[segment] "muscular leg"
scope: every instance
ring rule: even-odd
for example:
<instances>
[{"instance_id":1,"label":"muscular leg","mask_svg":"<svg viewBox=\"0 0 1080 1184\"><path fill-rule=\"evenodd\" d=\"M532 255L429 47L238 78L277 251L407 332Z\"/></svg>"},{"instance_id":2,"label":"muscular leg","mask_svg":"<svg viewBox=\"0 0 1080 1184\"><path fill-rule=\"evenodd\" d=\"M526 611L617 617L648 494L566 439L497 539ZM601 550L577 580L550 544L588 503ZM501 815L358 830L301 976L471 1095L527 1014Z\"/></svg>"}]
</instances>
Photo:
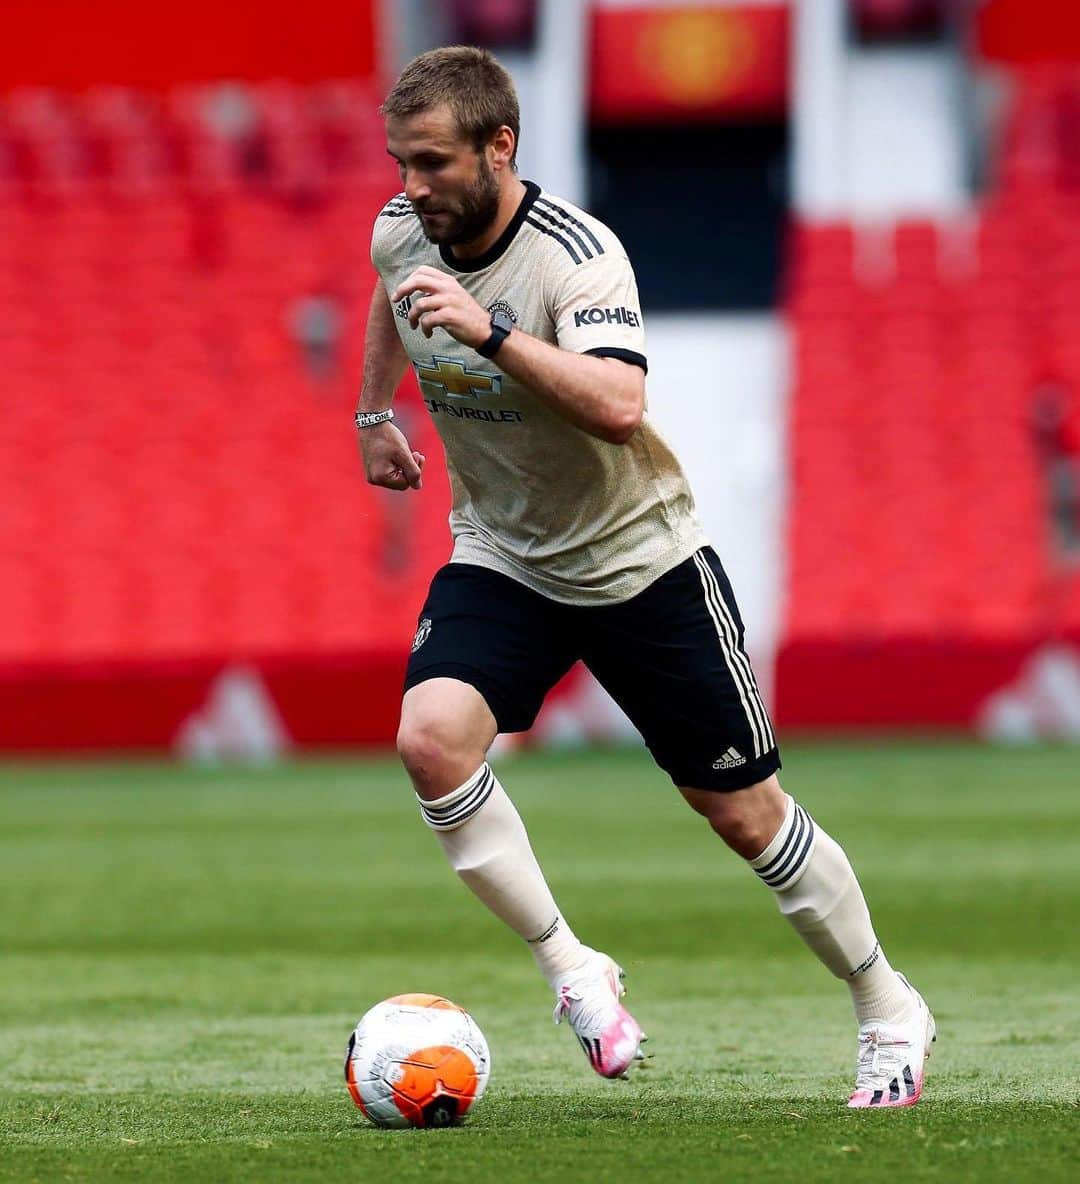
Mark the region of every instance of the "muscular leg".
<instances>
[{"instance_id":1,"label":"muscular leg","mask_svg":"<svg viewBox=\"0 0 1080 1184\"><path fill-rule=\"evenodd\" d=\"M438 678L419 683L405 694L398 737L398 751L414 785L424 819L434 831L452 866L473 893L494 913L529 943L537 963L549 982L581 965L591 951L581 944L560 914L533 852L521 818L484 759L497 731L496 722L484 699L474 687L456 679Z\"/></svg>"},{"instance_id":2,"label":"muscular leg","mask_svg":"<svg viewBox=\"0 0 1080 1184\"><path fill-rule=\"evenodd\" d=\"M424 802L432 802L450 793L477 771L497 733L496 722L483 697L470 685L451 678L436 678L419 684L405 693L397 739L398 752L412 781L418 797Z\"/></svg>"},{"instance_id":3,"label":"muscular leg","mask_svg":"<svg viewBox=\"0 0 1080 1184\"><path fill-rule=\"evenodd\" d=\"M848 983L859 1023L872 1019L896 1023L906 1018L912 1006L911 996L881 951L861 889L844 851L782 789L776 775L751 787L727 793L686 788L680 790L693 809L707 818L714 831L753 868L775 894L779 908L814 953L834 975Z\"/></svg>"}]
</instances>

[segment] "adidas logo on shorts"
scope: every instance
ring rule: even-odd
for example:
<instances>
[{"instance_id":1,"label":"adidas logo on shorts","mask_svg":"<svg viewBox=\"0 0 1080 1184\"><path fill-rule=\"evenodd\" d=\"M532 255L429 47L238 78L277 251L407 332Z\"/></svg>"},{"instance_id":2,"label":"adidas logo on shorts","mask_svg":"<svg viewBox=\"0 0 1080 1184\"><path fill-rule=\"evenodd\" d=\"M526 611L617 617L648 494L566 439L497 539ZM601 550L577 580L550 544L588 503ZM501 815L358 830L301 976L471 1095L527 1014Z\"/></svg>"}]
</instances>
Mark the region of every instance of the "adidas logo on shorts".
<instances>
[{"instance_id":1,"label":"adidas logo on shorts","mask_svg":"<svg viewBox=\"0 0 1080 1184\"><path fill-rule=\"evenodd\" d=\"M739 753L734 747L730 747L727 751L716 760L713 763L712 767L717 770L722 770L733 769L746 764L746 758Z\"/></svg>"}]
</instances>

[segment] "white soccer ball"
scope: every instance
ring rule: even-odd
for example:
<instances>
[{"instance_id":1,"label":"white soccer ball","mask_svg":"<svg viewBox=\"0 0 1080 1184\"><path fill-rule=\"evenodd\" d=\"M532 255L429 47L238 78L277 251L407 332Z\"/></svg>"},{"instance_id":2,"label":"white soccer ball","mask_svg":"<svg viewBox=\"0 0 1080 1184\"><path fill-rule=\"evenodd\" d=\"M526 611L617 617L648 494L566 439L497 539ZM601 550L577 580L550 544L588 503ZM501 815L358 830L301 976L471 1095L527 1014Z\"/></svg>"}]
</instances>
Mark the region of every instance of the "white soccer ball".
<instances>
[{"instance_id":1,"label":"white soccer ball","mask_svg":"<svg viewBox=\"0 0 1080 1184\"><path fill-rule=\"evenodd\" d=\"M381 1127L438 1127L458 1124L484 1092L490 1072L490 1056L487 1043L477 1024L466 1011L441 996L405 993L378 1003L361 1018L349 1040L345 1061L345 1078L352 1099L369 1120Z\"/></svg>"}]
</instances>

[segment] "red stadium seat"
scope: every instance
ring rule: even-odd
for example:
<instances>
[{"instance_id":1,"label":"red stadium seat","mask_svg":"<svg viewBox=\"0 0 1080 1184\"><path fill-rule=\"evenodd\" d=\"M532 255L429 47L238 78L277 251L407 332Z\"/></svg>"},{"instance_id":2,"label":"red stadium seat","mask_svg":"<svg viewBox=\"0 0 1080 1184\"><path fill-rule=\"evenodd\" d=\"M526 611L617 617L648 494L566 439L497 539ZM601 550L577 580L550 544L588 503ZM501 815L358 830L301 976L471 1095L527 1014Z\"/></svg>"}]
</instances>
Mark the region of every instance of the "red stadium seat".
<instances>
[{"instance_id":1,"label":"red stadium seat","mask_svg":"<svg viewBox=\"0 0 1080 1184\"><path fill-rule=\"evenodd\" d=\"M984 203L975 226L901 222L892 232L895 272L885 284L861 291L857 282L858 237L852 226L795 226L791 235L787 305L793 328L796 377L791 406L791 525L787 626L789 638L850 635L926 637L938 634L1031 637L1048 627L1080 627L1080 577L1055 564L1032 424L1033 399L1041 382L1063 383L1075 394L1076 452L1080 466L1080 350L1076 346L1075 313L1080 292L1080 142L1080 85L1076 72L1048 69L1026 77L1006 135L998 191Z\"/></svg>"},{"instance_id":2,"label":"red stadium seat","mask_svg":"<svg viewBox=\"0 0 1080 1184\"><path fill-rule=\"evenodd\" d=\"M228 125L230 97L206 85L155 98L115 89L69 99L38 91L10 96L0 108L0 365L9 397L0 427L0 661L261 654L361 649L410 635L434 556L445 555L447 496L434 468L427 493L404 508L413 518L404 565L389 566L384 501L361 478L351 426L366 297L375 279L367 257L370 221L396 185L381 148L375 98L364 85L344 82L312 88L255 88L240 97L266 150L259 170L242 156L252 141ZM338 302L344 331L338 372L324 379L309 373L294 324L295 302L315 292ZM438 456L422 424L416 438L437 468Z\"/></svg>"}]
</instances>

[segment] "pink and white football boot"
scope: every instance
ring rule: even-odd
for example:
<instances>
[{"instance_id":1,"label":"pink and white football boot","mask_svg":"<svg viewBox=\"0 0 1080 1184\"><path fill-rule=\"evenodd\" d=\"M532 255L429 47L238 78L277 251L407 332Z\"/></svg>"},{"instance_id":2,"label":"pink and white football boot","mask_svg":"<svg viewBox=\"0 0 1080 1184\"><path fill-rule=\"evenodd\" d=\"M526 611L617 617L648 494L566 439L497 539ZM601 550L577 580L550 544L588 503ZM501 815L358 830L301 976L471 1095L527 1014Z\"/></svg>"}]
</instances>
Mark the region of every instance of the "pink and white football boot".
<instances>
[{"instance_id":1,"label":"pink and white football boot","mask_svg":"<svg viewBox=\"0 0 1080 1184\"><path fill-rule=\"evenodd\" d=\"M896 1024L871 1021L860 1026L855 1090L847 1102L848 1108L895 1108L915 1105L921 1096L925 1074L925 1064L937 1035L935 1020L922 997L903 976L898 976L911 992L914 1004L911 1017L906 1023Z\"/></svg>"},{"instance_id":2,"label":"pink and white football boot","mask_svg":"<svg viewBox=\"0 0 1080 1184\"><path fill-rule=\"evenodd\" d=\"M593 1069L604 1078L627 1078L629 1069L634 1063L646 1060L641 1045L647 1038L636 1021L619 1001L625 993L622 969L608 955L592 950L584 967L557 978L555 986L557 1000L553 1017L556 1024L567 1018Z\"/></svg>"}]
</instances>

